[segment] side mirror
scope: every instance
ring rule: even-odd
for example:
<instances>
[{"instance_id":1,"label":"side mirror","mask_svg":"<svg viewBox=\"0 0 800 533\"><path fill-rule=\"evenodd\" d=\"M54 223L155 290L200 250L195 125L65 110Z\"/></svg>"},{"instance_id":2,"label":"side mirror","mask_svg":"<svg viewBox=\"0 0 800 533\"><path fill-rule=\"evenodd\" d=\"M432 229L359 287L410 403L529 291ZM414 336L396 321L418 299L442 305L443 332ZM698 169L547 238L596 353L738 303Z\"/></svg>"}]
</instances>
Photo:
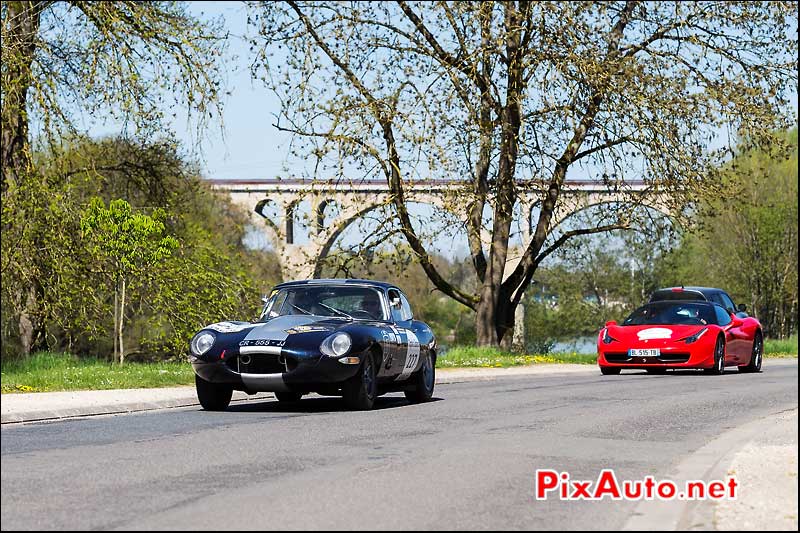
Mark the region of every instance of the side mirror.
<instances>
[{"instance_id":1,"label":"side mirror","mask_svg":"<svg viewBox=\"0 0 800 533\"><path fill-rule=\"evenodd\" d=\"M267 295L263 295L261 298L261 300L264 304L268 303L269 299Z\"/></svg>"},{"instance_id":2,"label":"side mirror","mask_svg":"<svg viewBox=\"0 0 800 533\"><path fill-rule=\"evenodd\" d=\"M617 324L617 322L613 320L611 321L607 321L605 324L606 327L611 326L616 326Z\"/></svg>"},{"instance_id":3,"label":"side mirror","mask_svg":"<svg viewBox=\"0 0 800 533\"><path fill-rule=\"evenodd\" d=\"M745 312L747 311L747 307L745 304L741 303L738 306L738 311L741 312Z\"/></svg>"},{"instance_id":4,"label":"side mirror","mask_svg":"<svg viewBox=\"0 0 800 533\"><path fill-rule=\"evenodd\" d=\"M734 316L732 316L732 327L738 327L742 326L744 322L741 318Z\"/></svg>"},{"instance_id":5,"label":"side mirror","mask_svg":"<svg viewBox=\"0 0 800 533\"><path fill-rule=\"evenodd\" d=\"M400 298L393 298L391 299L390 300L390 306L393 307L397 307L397 308L401 307L401 302Z\"/></svg>"}]
</instances>

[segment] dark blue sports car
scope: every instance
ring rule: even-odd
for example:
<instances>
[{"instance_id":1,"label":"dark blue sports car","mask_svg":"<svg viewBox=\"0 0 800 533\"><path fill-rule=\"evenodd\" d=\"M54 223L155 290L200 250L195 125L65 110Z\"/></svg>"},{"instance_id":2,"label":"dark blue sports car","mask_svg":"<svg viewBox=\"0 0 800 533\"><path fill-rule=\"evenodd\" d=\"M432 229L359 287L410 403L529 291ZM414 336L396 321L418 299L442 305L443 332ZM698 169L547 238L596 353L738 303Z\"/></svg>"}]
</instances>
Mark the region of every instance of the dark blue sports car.
<instances>
[{"instance_id":1,"label":"dark blue sports car","mask_svg":"<svg viewBox=\"0 0 800 533\"><path fill-rule=\"evenodd\" d=\"M388 283L351 279L344 280L331 279L287 282L275 287L265 302L260 318L255 322L221 322L207 326L195 335L190 344L190 358L195 374L198 399L205 410L224 410L229 405L234 389L248 393L273 392L280 402L297 401L305 394L340 395L351 409L371 409L377 396L389 392L403 391L407 399L413 403L429 401L432 396L435 378L436 342L431 329L424 323L414 320L407 298L399 288Z\"/></svg>"}]
</instances>

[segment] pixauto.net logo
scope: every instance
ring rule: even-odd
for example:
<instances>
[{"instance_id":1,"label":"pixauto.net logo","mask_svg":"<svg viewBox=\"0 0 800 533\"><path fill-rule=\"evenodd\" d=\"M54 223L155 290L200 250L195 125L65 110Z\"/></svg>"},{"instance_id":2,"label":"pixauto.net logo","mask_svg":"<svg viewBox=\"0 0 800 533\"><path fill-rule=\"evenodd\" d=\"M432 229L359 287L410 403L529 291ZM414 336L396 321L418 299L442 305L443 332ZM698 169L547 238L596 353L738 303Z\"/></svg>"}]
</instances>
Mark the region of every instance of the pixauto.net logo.
<instances>
[{"instance_id":1,"label":"pixauto.net logo","mask_svg":"<svg viewBox=\"0 0 800 533\"><path fill-rule=\"evenodd\" d=\"M559 472L547 469L535 470L534 496L536 500L546 500L550 498L572 501L585 500L601 500L605 498L614 500L736 500L739 485L735 476L729 476L723 481L713 481L691 480L681 484L668 480L655 480L651 475L639 480L624 480L620 482L612 469L603 469L595 480L572 480L568 472Z\"/></svg>"}]
</instances>

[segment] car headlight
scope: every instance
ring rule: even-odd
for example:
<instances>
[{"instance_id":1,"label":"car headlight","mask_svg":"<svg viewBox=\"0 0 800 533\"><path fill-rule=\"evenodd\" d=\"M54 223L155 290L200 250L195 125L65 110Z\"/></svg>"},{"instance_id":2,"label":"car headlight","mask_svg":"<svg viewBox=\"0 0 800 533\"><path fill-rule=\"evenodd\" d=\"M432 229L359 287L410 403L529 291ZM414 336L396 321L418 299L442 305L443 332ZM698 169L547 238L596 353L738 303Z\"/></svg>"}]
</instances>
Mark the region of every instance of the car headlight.
<instances>
[{"instance_id":1,"label":"car headlight","mask_svg":"<svg viewBox=\"0 0 800 533\"><path fill-rule=\"evenodd\" d=\"M608 332L608 328L604 328L603 333L602 340L604 344L609 344L613 342L618 340L612 337L611 337L609 333Z\"/></svg>"},{"instance_id":2,"label":"car headlight","mask_svg":"<svg viewBox=\"0 0 800 533\"><path fill-rule=\"evenodd\" d=\"M690 344L696 342L708 329L709 328L704 328L699 331L693 335L690 336L683 339L682 339L686 344Z\"/></svg>"},{"instance_id":3,"label":"car headlight","mask_svg":"<svg viewBox=\"0 0 800 533\"><path fill-rule=\"evenodd\" d=\"M347 353L350 349L352 345L351 337L347 333L341 332L328 337L320 344L320 351L324 354L331 357L339 357Z\"/></svg>"},{"instance_id":4,"label":"car headlight","mask_svg":"<svg viewBox=\"0 0 800 533\"><path fill-rule=\"evenodd\" d=\"M192 339L190 347L193 355L200 356L208 352L215 342L215 336L212 332L204 331L199 333Z\"/></svg>"}]
</instances>

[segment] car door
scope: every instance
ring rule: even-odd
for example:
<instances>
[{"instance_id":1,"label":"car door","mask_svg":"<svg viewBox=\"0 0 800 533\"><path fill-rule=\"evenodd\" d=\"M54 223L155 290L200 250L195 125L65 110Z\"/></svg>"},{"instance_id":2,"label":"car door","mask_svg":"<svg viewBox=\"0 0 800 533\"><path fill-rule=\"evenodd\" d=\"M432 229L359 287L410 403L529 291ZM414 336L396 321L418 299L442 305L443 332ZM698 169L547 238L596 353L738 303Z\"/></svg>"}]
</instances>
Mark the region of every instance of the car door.
<instances>
[{"instance_id":1,"label":"car door","mask_svg":"<svg viewBox=\"0 0 800 533\"><path fill-rule=\"evenodd\" d=\"M725 360L727 365L741 364L743 353L743 344L747 345L747 337L745 332L739 327L734 327L731 315L721 305L715 305L714 307L717 317L718 324L724 329L726 336L726 355Z\"/></svg>"},{"instance_id":2,"label":"car door","mask_svg":"<svg viewBox=\"0 0 800 533\"><path fill-rule=\"evenodd\" d=\"M384 375L389 376L396 377L401 374L406 360L408 343L408 337L405 333L401 294L398 289L389 289L387 292L391 324L388 328L388 333L392 340L392 345L391 360Z\"/></svg>"},{"instance_id":3,"label":"car door","mask_svg":"<svg viewBox=\"0 0 800 533\"><path fill-rule=\"evenodd\" d=\"M420 345L419 340L413 329L413 313L406 297L401 291L392 288L389 292L390 297L389 301L393 319L400 338L399 351L397 358L399 372L396 379L400 380L407 379L418 366L420 355Z\"/></svg>"}]
</instances>

